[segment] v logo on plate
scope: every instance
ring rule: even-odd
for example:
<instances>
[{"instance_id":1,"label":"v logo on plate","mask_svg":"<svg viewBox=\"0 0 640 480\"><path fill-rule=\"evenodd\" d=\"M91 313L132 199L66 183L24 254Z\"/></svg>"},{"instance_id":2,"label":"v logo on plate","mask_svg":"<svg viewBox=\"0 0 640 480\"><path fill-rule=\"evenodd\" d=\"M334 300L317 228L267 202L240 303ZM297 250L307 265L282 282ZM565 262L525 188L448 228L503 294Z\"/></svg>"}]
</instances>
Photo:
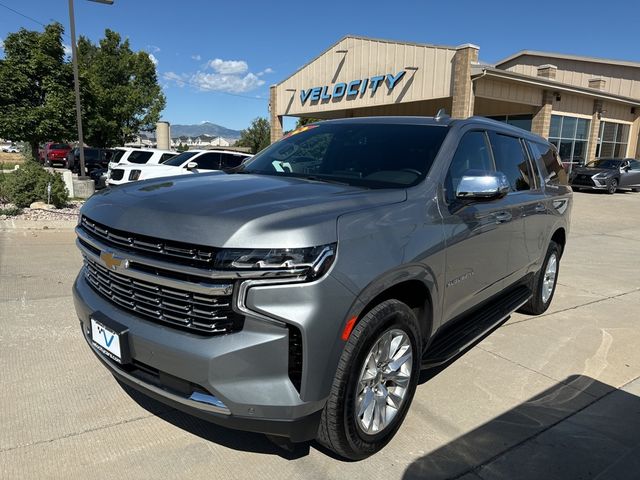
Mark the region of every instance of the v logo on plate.
<instances>
[{"instance_id":1,"label":"v logo on plate","mask_svg":"<svg viewBox=\"0 0 640 480\"><path fill-rule=\"evenodd\" d=\"M115 335L110 335L112 336L108 339L107 340L107 335L105 330L102 330L101 334L102 333L107 347L110 347L111 343L112 343L114 338L115 338Z\"/></svg>"}]
</instances>

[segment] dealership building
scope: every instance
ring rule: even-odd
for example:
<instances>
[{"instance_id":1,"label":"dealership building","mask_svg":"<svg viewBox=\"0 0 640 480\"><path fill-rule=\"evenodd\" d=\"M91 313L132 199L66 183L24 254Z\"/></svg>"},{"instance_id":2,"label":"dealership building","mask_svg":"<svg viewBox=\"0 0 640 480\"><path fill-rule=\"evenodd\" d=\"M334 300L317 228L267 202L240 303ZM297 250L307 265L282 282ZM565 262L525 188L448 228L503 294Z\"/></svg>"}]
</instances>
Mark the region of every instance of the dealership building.
<instances>
[{"instance_id":1,"label":"dealership building","mask_svg":"<svg viewBox=\"0 0 640 480\"><path fill-rule=\"evenodd\" d=\"M452 47L374 39L356 36L346 36L270 90L271 140L275 141L283 136L283 118L288 116L322 119L385 115L408 115L433 116L443 107L453 118L464 118L474 115L484 116L509 123L546 137L557 146L565 162L579 163L601 157L640 157L640 63L533 51L521 51L490 66L479 61L479 46L469 44Z\"/></svg>"}]
</instances>

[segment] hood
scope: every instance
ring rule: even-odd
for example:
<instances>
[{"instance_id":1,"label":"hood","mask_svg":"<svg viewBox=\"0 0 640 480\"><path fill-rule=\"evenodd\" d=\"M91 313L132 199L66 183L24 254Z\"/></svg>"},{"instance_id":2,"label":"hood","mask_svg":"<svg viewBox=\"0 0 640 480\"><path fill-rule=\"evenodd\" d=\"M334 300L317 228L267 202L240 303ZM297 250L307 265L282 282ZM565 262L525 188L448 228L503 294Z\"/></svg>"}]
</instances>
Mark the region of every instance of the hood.
<instances>
[{"instance_id":1,"label":"hood","mask_svg":"<svg viewBox=\"0 0 640 480\"><path fill-rule=\"evenodd\" d=\"M230 175L214 173L175 177L136 182L103 191L91 197L80 211L93 220L119 230L170 240L216 247L239 248L289 248L315 246L335 242L337 238L336 225L338 216L348 212L406 201L405 189L370 190L344 185L330 184L288 177L239 174Z\"/></svg>"}]
</instances>

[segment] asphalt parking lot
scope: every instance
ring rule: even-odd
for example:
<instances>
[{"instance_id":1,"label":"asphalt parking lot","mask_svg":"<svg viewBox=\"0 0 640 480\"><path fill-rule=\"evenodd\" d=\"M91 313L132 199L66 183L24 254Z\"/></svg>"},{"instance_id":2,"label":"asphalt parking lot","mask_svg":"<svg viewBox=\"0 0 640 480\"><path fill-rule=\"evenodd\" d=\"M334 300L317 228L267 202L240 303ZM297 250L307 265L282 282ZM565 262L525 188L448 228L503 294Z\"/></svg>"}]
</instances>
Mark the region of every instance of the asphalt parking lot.
<instances>
[{"instance_id":1,"label":"asphalt parking lot","mask_svg":"<svg viewBox=\"0 0 640 480\"><path fill-rule=\"evenodd\" d=\"M563 479L594 478L605 479L640 478L640 194L622 193L614 195L575 193L571 235L561 265L558 289L550 310L539 318L515 314L506 324L442 371L426 373L404 425L391 443L380 453L362 462L345 462L332 457L314 442L289 455L260 435L231 431L192 418L123 389L99 363L82 340L70 295L72 282L81 264L71 229L27 230L6 224L0 232L0 478L279 478L364 478Z\"/></svg>"}]
</instances>

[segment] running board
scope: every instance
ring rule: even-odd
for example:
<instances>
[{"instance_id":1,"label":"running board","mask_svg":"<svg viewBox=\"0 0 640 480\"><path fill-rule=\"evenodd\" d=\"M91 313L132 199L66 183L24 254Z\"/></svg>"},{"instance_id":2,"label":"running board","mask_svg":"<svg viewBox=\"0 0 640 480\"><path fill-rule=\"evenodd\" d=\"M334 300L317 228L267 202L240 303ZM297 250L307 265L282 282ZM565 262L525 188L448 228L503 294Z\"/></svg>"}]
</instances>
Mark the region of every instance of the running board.
<instances>
[{"instance_id":1,"label":"running board","mask_svg":"<svg viewBox=\"0 0 640 480\"><path fill-rule=\"evenodd\" d=\"M458 319L451 327L447 326L440 332L436 336L422 358L422 369L428 369L443 365L460 354L473 344L489 334L507 320L511 314L527 302L533 293L527 286L521 285L504 296L486 304L465 318Z\"/></svg>"}]
</instances>

